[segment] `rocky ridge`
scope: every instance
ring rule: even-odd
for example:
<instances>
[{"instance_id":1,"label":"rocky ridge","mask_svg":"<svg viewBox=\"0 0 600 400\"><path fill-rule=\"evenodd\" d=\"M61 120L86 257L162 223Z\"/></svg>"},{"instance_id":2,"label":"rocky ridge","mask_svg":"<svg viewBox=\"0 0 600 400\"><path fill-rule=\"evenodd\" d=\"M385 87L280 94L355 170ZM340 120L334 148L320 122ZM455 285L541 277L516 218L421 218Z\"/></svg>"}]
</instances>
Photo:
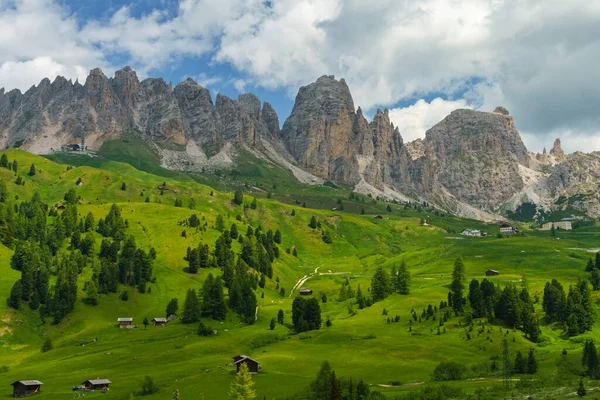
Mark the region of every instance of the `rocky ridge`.
<instances>
[{"instance_id":1,"label":"rocky ridge","mask_svg":"<svg viewBox=\"0 0 600 400\"><path fill-rule=\"evenodd\" d=\"M153 146L161 157L163 166L172 169L199 170L204 167L232 167L242 152L246 151L279 167L289 169L301 182L319 185L328 180L347 185L362 193L402 200L427 201L465 216L481 219L499 218L499 214L513 211L524 203L533 203L546 210L561 207L569 197L568 206L600 216L600 201L597 188L600 181L600 153L565 154L558 138L549 153L533 154L528 152L520 137L512 117L504 107L498 107L491 113L464 109L456 110L426 132L425 138L404 144L400 131L390 120L388 110L377 110L370 121L355 104L345 80L323 75L315 82L300 88L292 111L280 131L278 115L269 103L262 103L254 94L241 94L236 101L218 93L213 103L210 91L189 78L174 87L158 77L139 80L135 71L127 67L116 72L110 79L99 69L92 70L83 85L58 76L52 83L47 78L24 93L0 89L0 147L19 146L36 153L46 153L58 150L62 144L78 143L83 128L89 148L98 149L104 141L119 137L124 130L137 134Z\"/></svg>"}]
</instances>

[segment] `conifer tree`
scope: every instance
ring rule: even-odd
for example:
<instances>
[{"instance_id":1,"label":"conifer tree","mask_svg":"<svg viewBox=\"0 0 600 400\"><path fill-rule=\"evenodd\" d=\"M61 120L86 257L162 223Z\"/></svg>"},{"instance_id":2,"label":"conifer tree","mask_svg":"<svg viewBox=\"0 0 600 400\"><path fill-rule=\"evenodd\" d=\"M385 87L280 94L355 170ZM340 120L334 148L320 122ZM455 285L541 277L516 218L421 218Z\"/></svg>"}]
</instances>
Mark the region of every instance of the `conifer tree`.
<instances>
[{"instance_id":1,"label":"conifer tree","mask_svg":"<svg viewBox=\"0 0 600 400\"><path fill-rule=\"evenodd\" d=\"M395 279L395 289L401 294L410 294L410 273L407 268L406 264L404 260L402 260L400 267L394 276L392 276L392 279Z\"/></svg>"},{"instance_id":2,"label":"conifer tree","mask_svg":"<svg viewBox=\"0 0 600 400\"><path fill-rule=\"evenodd\" d=\"M464 263L460 255L455 261L452 276L451 290L452 292L452 304L455 312L459 313L463 311L464 305L464 300L463 293L464 287L463 283L465 271L464 270Z\"/></svg>"},{"instance_id":3,"label":"conifer tree","mask_svg":"<svg viewBox=\"0 0 600 400\"><path fill-rule=\"evenodd\" d=\"M390 279L388 274L380 265L377 269L372 279L371 288L371 292L374 302L376 302L384 299L392 292L392 288Z\"/></svg>"},{"instance_id":4,"label":"conifer tree","mask_svg":"<svg viewBox=\"0 0 600 400\"><path fill-rule=\"evenodd\" d=\"M277 322L280 324L283 324L284 322L284 312L281 308L278 312L277 318Z\"/></svg>"},{"instance_id":5,"label":"conifer tree","mask_svg":"<svg viewBox=\"0 0 600 400\"><path fill-rule=\"evenodd\" d=\"M199 321L201 312L200 305L195 289L188 289L185 300L184 305L182 316L182 323L187 324L194 323Z\"/></svg>"},{"instance_id":6,"label":"conifer tree","mask_svg":"<svg viewBox=\"0 0 600 400\"><path fill-rule=\"evenodd\" d=\"M215 229L222 232L225 228L223 216L220 214L218 214L216 218L215 227Z\"/></svg>"},{"instance_id":7,"label":"conifer tree","mask_svg":"<svg viewBox=\"0 0 600 400\"><path fill-rule=\"evenodd\" d=\"M242 190L236 190L234 194L234 198L233 198L232 202L237 205L241 205L243 202L243 193L240 191Z\"/></svg>"},{"instance_id":8,"label":"conifer tree","mask_svg":"<svg viewBox=\"0 0 600 400\"><path fill-rule=\"evenodd\" d=\"M258 198L254 197L251 203L250 208L254 210L258 209L257 208L257 199Z\"/></svg>"},{"instance_id":9,"label":"conifer tree","mask_svg":"<svg viewBox=\"0 0 600 400\"><path fill-rule=\"evenodd\" d=\"M311 221L310 219L309 227L312 227L310 228L315 229L317 226L317 221L314 215L312 216L311 217Z\"/></svg>"},{"instance_id":10,"label":"conifer tree","mask_svg":"<svg viewBox=\"0 0 600 400\"><path fill-rule=\"evenodd\" d=\"M7 155L4 152L0 158L0 167L7 168L9 168L9 163Z\"/></svg>"},{"instance_id":11,"label":"conifer tree","mask_svg":"<svg viewBox=\"0 0 600 400\"><path fill-rule=\"evenodd\" d=\"M35 176L36 174L36 169L35 164L31 164L28 175L31 176Z\"/></svg>"},{"instance_id":12,"label":"conifer tree","mask_svg":"<svg viewBox=\"0 0 600 400\"><path fill-rule=\"evenodd\" d=\"M168 318L172 315L176 315L178 311L178 299L176 298L174 298L170 300L166 308L166 318Z\"/></svg>"},{"instance_id":13,"label":"conifer tree","mask_svg":"<svg viewBox=\"0 0 600 400\"><path fill-rule=\"evenodd\" d=\"M533 374L537 373L538 367L537 362L535 356L534 349L530 347L527 363L527 373L529 374Z\"/></svg>"},{"instance_id":14,"label":"conifer tree","mask_svg":"<svg viewBox=\"0 0 600 400\"><path fill-rule=\"evenodd\" d=\"M17 173L18 169L18 164L17 160L13 160L12 168L13 172Z\"/></svg>"},{"instance_id":15,"label":"conifer tree","mask_svg":"<svg viewBox=\"0 0 600 400\"><path fill-rule=\"evenodd\" d=\"M523 356L520 350L516 354L513 371L518 374L523 374L527 372L527 361Z\"/></svg>"},{"instance_id":16,"label":"conifer tree","mask_svg":"<svg viewBox=\"0 0 600 400\"><path fill-rule=\"evenodd\" d=\"M254 383L249 372L248 367L246 363L241 363L239 370L235 378L232 382L230 386L229 394L232 399L237 400L245 400L254 399L256 396L255 390L253 389Z\"/></svg>"}]
</instances>

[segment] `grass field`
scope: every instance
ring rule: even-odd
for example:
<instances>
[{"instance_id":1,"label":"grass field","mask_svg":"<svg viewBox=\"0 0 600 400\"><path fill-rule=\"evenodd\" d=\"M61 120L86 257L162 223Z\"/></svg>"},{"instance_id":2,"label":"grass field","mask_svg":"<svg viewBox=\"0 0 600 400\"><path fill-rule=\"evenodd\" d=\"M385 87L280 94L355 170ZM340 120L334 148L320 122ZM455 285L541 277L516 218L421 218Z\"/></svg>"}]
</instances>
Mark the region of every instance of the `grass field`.
<instances>
[{"instance_id":1,"label":"grass field","mask_svg":"<svg viewBox=\"0 0 600 400\"><path fill-rule=\"evenodd\" d=\"M106 377L114 383L109 393L87 393L92 398L127 399L138 392L144 375L152 376L162 389L147 399L169 399L173 389L180 389L181 399L225 399L235 371L228 364L236 354L247 354L261 362L262 371L254 377L258 398L275 399L302 392L315 376L323 360L329 360L337 375L361 379L390 398L433 385L430 374L441 360L453 360L469 367L467 379L447 384L460 386L470 395L503 385L497 372L488 371L492 358L501 356L501 339L508 338L511 354L535 347L540 370L537 375L525 377L512 391L520 396L532 395L536 398L564 398L575 390L583 339L600 337L600 321L590 333L569 339L553 325L543 326L543 342L533 345L519 332L477 321L470 341L459 317L452 317L445 326L445 333L437 334L438 321L418 322L409 333L409 316L412 308L419 312L429 304L437 305L447 297L454 258L464 256L467 278L483 278L485 270L494 268L501 274L490 279L502 286L508 284L527 285L532 296L541 298L544 284L555 277L565 286L586 278L585 265L592 249L600 247L600 226L588 227L551 237L549 232L527 231L519 237L464 238L441 229L481 228L495 234L498 227L453 217L433 218L432 225L420 226L421 213L395 205L389 214L382 202L367 205L385 216L381 221L357 212L332 212L328 203L318 209L304 208L275 197L271 199L259 198L257 210L231 205L232 193L219 192L184 175L150 174L125 163L99 159L71 162L72 158L53 158L78 166L72 167L16 150L7 150L9 160L17 159L26 186L14 186L14 173L0 168L0 178L6 180L12 193L22 200L37 190L48 204L58 204L67 190L74 187L82 198L78 210L81 217L91 211L97 220L106 215L113 201L119 205L139 246L158 251L153 270L157 280L149 294L141 294L128 287L129 301L120 301L118 294L102 295L98 306L87 306L78 300L75 311L58 325L44 324L26 305L19 313L6 307L6 296L20 275L9 267L12 251L0 245L0 364L10 368L0 375L0 398L9 398L13 380L38 379L45 383L37 399L54 399L72 397L71 387L91 378ZM182 305L187 288L199 289L207 273L220 274L219 270L204 270L193 276L184 271L186 249L202 242L213 246L219 234L214 228L182 237L179 222L194 213L206 219L210 228L220 212L230 226L240 214L239 230L244 233L248 225L282 230L281 258L274 262L275 275L287 292L285 297L280 297L274 280L268 280L265 289L258 289L258 319L253 326L243 326L232 312L224 322L204 321L219 332L213 337L196 336L196 326L173 321L164 327L142 328L142 319L163 316L167 302L176 296ZM359 284L366 291L377 266L396 267L404 259L412 275L411 295L394 294L368 308L350 313L348 301L336 301L342 283L348 278L354 291ZM328 303L322 303L323 319L332 318L332 326L296 335L291 328L291 289L301 277L308 276L305 286L327 295ZM336 195L344 192L331 188L305 188L316 207L321 197L336 205ZM319 232L307 227L313 214L334 233L332 245L323 243ZM123 330L117 328L117 317L133 317L139 328ZM269 322L283 308L286 324L269 331ZM92 272L87 268L79 279L79 299ZM46 353L39 352L44 337L53 339L54 349ZM399 315L401 322L386 324L383 308L392 316ZM39 172L31 178L26 173L33 162ZM290 201L302 188L289 186ZM296 245L298 259L284 251ZM162 196L157 187L165 182L169 189ZM176 198L183 199L184 208L173 207ZM196 203L195 211L186 207L192 197ZM484 334L476 333L481 324L486 326ZM540 300L535 309L543 316ZM239 244L234 242L234 251L240 252ZM84 185L74 185L80 176ZM491 393L480 398L495 398ZM120 190L124 181L128 190Z\"/></svg>"}]
</instances>

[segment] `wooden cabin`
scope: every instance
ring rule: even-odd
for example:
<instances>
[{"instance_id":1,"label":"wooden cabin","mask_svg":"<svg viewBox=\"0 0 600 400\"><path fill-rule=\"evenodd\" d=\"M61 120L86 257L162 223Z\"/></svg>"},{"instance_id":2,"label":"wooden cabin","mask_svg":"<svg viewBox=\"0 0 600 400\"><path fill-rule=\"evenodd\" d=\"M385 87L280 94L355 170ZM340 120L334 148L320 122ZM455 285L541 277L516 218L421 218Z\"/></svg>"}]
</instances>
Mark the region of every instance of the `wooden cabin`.
<instances>
[{"instance_id":1,"label":"wooden cabin","mask_svg":"<svg viewBox=\"0 0 600 400\"><path fill-rule=\"evenodd\" d=\"M257 361L247 356L243 355L241 355L233 357L234 363L233 363L236 367L236 373L239 373L240 366L243 364L246 364L250 373L253 374L257 374L259 371L260 367L260 363Z\"/></svg>"},{"instance_id":2,"label":"wooden cabin","mask_svg":"<svg viewBox=\"0 0 600 400\"><path fill-rule=\"evenodd\" d=\"M87 380L81 384L87 389L85 390L101 390L108 389L110 384L112 384L111 380L106 379L102 379L98 378L99 379L95 379Z\"/></svg>"},{"instance_id":3,"label":"wooden cabin","mask_svg":"<svg viewBox=\"0 0 600 400\"><path fill-rule=\"evenodd\" d=\"M152 322L154 326L163 326L167 323L167 319L165 318L153 318Z\"/></svg>"},{"instance_id":4,"label":"wooden cabin","mask_svg":"<svg viewBox=\"0 0 600 400\"><path fill-rule=\"evenodd\" d=\"M314 294L313 293L313 291L311 289L301 288L299 291L300 295L306 296Z\"/></svg>"},{"instance_id":5,"label":"wooden cabin","mask_svg":"<svg viewBox=\"0 0 600 400\"><path fill-rule=\"evenodd\" d=\"M39 392L43 383L37 380L23 380L17 381L12 383L13 389L13 397L23 397L35 394Z\"/></svg>"},{"instance_id":6,"label":"wooden cabin","mask_svg":"<svg viewBox=\"0 0 600 400\"><path fill-rule=\"evenodd\" d=\"M495 276L499 275L499 272L496 270L490 269L488 270L487 270L485 274L487 275L485 276Z\"/></svg>"},{"instance_id":7,"label":"wooden cabin","mask_svg":"<svg viewBox=\"0 0 600 400\"><path fill-rule=\"evenodd\" d=\"M124 328L128 328L134 324L132 324L133 318L127 317L129 318L118 318L119 327L122 329Z\"/></svg>"}]
</instances>

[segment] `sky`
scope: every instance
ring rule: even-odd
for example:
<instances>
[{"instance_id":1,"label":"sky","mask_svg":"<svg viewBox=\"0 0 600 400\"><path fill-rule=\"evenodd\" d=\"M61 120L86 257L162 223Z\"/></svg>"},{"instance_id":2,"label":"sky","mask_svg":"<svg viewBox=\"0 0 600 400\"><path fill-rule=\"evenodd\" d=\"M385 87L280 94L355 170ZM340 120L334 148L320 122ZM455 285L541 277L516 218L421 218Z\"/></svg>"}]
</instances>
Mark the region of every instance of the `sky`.
<instances>
[{"instance_id":1,"label":"sky","mask_svg":"<svg viewBox=\"0 0 600 400\"><path fill-rule=\"evenodd\" d=\"M137 71L139 78L161 77L176 84L190 76L213 92L236 98L240 93L252 92L275 107L282 123L291 111L298 88L326 74L347 80L356 106L360 106L368 117L378 109L389 108L392 121L398 126L405 142L424 137L425 131L457 107L491 111L500 104L510 111L527 147L534 152L551 147L555 138L560 137L566 152L600 150L600 1L578 0L126 0L0 0L0 88L26 90L48 76L51 80L58 75L83 82L91 69L99 66L109 76L127 64Z\"/></svg>"}]
</instances>

